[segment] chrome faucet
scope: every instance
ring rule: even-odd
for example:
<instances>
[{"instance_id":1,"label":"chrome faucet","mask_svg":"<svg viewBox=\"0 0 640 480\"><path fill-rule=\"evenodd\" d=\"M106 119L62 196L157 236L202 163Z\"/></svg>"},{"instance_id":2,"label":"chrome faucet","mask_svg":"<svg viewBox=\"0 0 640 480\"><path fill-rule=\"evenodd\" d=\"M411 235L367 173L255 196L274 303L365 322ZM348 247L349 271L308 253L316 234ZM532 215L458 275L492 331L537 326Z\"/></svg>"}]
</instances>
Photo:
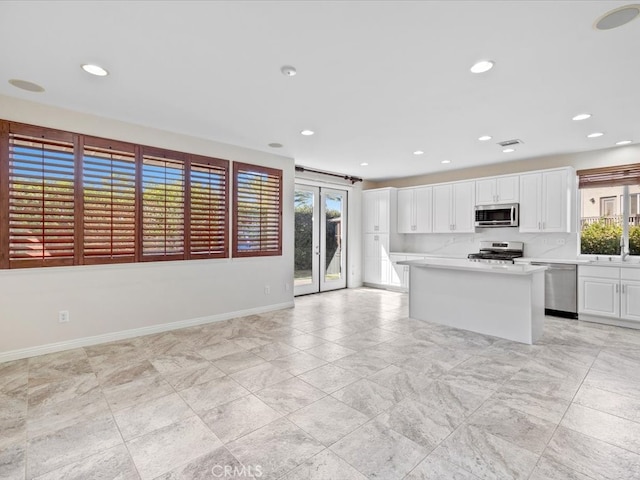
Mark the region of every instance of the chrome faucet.
<instances>
[{"instance_id":1,"label":"chrome faucet","mask_svg":"<svg viewBox=\"0 0 640 480\"><path fill-rule=\"evenodd\" d=\"M624 262L629 255L630 254L629 249L625 249L625 244L624 239L622 236L620 241L621 253L621 261Z\"/></svg>"}]
</instances>

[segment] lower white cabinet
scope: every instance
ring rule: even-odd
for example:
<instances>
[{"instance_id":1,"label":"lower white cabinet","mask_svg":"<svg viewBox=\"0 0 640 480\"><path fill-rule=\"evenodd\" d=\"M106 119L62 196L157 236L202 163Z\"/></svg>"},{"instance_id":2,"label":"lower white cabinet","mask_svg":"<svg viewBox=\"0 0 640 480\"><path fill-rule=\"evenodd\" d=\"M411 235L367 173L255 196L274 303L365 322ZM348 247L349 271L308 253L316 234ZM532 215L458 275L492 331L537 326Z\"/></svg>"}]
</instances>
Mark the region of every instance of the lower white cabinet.
<instances>
[{"instance_id":1,"label":"lower white cabinet","mask_svg":"<svg viewBox=\"0 0 640 480\"><path fill-rule=\"evenodd\" d=\"M408 275L409 267L405 265L398 265L397 262L406 260L407 257L404 255L391 255L390 258L391 265L390 286L402 289L408 289Z\"/></svg>"},{"instance_id":2,"label":"lower white cabinet","mask_svg":"<svg viewBox=\"0 0 640 480\"><path fill-rule=\"evenodd\" d=\"M363 282L373 284L388 284L390 276L389 236L384 234L364 234L364 241L365 246L364 251Z\"/></svg>"},{"instance_id":3,"label":"lower white cabinet","mask_svg":"<svg viewBox=\"0 0 640 480\"><path fill-rule=\"evenodd\" d=\"M578 284L579 314L617 319L636 321L640 322L640 269L596 266L580 266Z\"/></svg>"},{"instance_id":4,"label":"lower white cabinet","mask_svg":"<svg viewBox=\"0 0 640 480\"><path fill-rule=\"evenodd\" d=\"M622 296L621 301L621 318L629 320L634 320L640 322L640 280L621 280L621 292Z\"/></svg>"}]
</instances>

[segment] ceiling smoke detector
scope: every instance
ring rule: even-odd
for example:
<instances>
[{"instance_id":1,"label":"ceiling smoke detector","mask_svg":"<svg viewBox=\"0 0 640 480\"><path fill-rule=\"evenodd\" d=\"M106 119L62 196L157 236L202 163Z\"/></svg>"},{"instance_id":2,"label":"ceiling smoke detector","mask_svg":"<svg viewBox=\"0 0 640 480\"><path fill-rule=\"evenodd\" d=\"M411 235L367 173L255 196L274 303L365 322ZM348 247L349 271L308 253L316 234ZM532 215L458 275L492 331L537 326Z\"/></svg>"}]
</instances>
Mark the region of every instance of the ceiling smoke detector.
<instances>
[{"instance_id":1,"label":"ceiling smoke detector","mask_svg":"<svg viewBox=\"0 0 640 480\"><path fill-rule=\"evenodd\" d=\"M281 67L281 72L283 75L291 77L296 75L297 71L294 66L286 65Z\"/></svg>"},{"instance_id":2,"label":"ceiling smoke detector","mask_svg":"<svg viewBox=\"0 0 640 480\"><path fill-rule=\"evenodd\" d=\"M511 140L504 141L502 142L498 142L498 146L499 145L503 147L510 147L516 145L522 144L525 143L521 140L517 139L513 139Z\"/></svg>"},{"instance_id":3,"label":"ceiling smoke detector","mask_svg":"<svg viewBox=\"0 0 640 480\"><path fill-rule=\"evenodd\" d=\"M627 5L612 10L599 17L594 24L594 28L598 30L610 30L624 25L632 21L640 15L640 5L634 4L636 5Z\"/></svg>"}]
</instances>

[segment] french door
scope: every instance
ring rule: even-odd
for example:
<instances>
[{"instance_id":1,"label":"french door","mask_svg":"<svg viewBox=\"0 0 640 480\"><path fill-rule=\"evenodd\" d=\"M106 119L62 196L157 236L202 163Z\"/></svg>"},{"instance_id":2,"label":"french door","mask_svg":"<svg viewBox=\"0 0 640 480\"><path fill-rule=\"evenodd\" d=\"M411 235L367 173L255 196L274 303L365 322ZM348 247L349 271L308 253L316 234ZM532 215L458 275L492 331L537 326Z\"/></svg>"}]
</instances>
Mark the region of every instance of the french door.
<instances>
[{"instance_id":1,"label":"french door","mask_svg":"<svg viewBox=\"0 0 640 480\"><path fill-rule=\"evenodd\" d=\"M307 185L296 184L295 193L295 246L294 295L301 295L338 289L346 287L346 216L347 191Z\"/></svg>"}]
</instances>

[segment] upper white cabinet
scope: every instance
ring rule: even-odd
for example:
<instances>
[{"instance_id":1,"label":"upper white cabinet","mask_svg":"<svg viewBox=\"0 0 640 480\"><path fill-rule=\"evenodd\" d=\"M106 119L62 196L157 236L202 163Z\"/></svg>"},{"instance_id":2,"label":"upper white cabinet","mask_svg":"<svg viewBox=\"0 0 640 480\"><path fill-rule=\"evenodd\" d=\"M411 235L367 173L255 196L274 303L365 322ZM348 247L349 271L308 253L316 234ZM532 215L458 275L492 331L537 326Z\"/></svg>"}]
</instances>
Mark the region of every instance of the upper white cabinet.
<instances>
[{"instance_id":1,"label":"upper white cabinet","mask_svg":"<svg viewBox=\"0 0 640 480\"><path fill-rule=\"evenodd\" d=\"M468 181L449 184L437 185L433 187L433 232L438 233L448 233L452 232L461 233L475 232L474 219L475 191L475 181Z\"/></svg>"},{"instance_id":2,"label":"upper white cabinet","mask_svg":"<svg viewBox=\"0 0 640 480\"><path fill-rule=\"evenodd\" d=\"M388 233L390 230L390 216L392 209L392 205L395 209L395 202L396 190L391 188L382 188L384 189L367 190L363 192L363 213L364 233Z\"/></svg>"},{"instance_id":3,"label":"upper white cabinet","mask_svg":"<svg viewBox=\"0 0 640 480\"><path fill-rule=\"evenodd\" d=\"M398 190L398 207L397 211L398 229L398 233L432 233L432 187L417 187L415 188L406 188Z\"/></svg>"},{"instance_id":4,"label":"upper white cabinet","mask_svg":"<svg viewBox=\"0 0 640 480\"><path fill-rule=\"evenodd\" d=\"M570 195L570 181L569 177L571 169L558 169L520 175L520 232L570 232L570 210L571 206Z\"/></svg>"},{"instance_id":5,"label":"upper white cabinet","mask_svg":"<svg viewBox=\"0 0 640 480\"><path fill-rule=\"evenodd\" d=\"M519 203L519 175L506 176L495 177L477 180L475 183L476 195L476 205L486 205L508 203Z\"/></svg>"}]
</instances>

